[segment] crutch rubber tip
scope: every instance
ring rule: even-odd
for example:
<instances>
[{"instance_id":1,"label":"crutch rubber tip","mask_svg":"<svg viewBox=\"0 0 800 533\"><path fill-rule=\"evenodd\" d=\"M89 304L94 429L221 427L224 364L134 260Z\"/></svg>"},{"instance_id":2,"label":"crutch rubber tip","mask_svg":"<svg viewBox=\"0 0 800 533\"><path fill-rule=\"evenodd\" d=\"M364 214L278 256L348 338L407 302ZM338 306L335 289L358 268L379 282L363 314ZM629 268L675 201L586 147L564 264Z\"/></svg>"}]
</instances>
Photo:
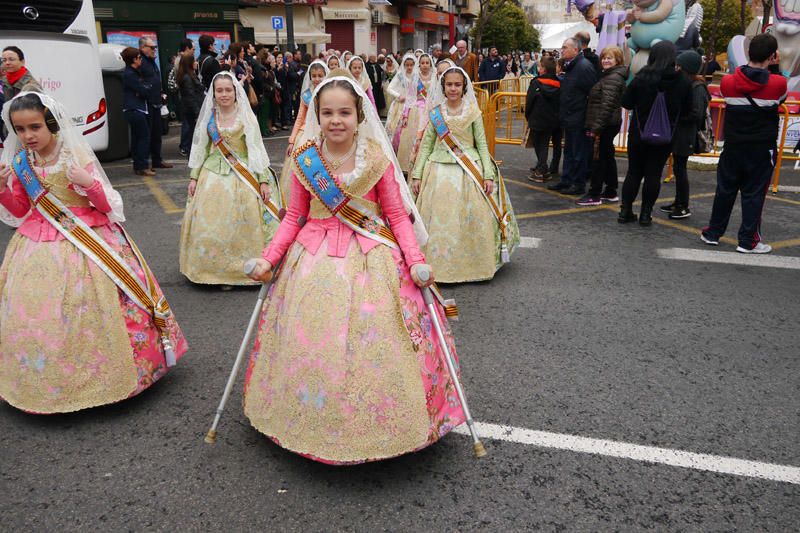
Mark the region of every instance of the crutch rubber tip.
<instances>
[{"instance_id":1,"label":"crutch rubber tip","mask_svg":"<svg viewBox=\"0 0 800 533\"><path fill-rule=\"evenodd\" d=\"M483 445L480 441L476 442L475 442L473 446L475 455L478 459L487 455L487 452Z\"/></svg>"},{"instance_id":2,"label":"crutch rubber tip","mask_svg":"<svg viewBox=\"0 0 800 533\"><path fill-rule=\"evenodd\" d=\"M217 434L216 430L210 429L207 434L204 440L206 444L214 444L216 441ZM485 455L485 450L484 453Z\"/></svg>"}]
</instances>

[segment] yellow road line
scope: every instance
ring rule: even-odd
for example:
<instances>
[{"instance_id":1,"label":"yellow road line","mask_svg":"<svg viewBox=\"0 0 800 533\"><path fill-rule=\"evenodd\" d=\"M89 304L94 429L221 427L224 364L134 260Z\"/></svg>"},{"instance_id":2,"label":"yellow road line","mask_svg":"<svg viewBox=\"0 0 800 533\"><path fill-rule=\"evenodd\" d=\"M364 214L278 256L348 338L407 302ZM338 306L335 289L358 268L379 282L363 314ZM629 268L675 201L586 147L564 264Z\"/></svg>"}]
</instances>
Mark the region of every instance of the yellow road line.
<instances>
[{"instance_id":1,"label":"yellow road line","mask_svg":"<svg viewBox=\"0 0 800 533\"><path fill-rule=\"evenodd\" d=\"M603 210L609 209L609 206L605 206L601 205L602 206L575 207L566 209L542 211L534 213L516 214L517 219L527 219L570 214Z\"/></svg>"},{"instance_id":2,"label":"yellow road line","mask_svg":"<svg viewBox=\"0 0 800 533\"><path fill-rule=\"evenodd\" d=\"M178 214L184 212L184 208L178 207L164 190L159 186L158 182L151 177L147 176L142 178L142 180L148 188L166 214Z\"/></svg>"},{"instance_id":3,"label":"yellow road line","mask_svg":"<svg viewBox=\"0 0 800 533\"><path fill-rule=\"evenodd\" d=\"M113 184L114 189L142 186L148 186L144 181L136 181L134 182L125 182L117 184ZM178 179L171 179L157 180L157 183L162 184L170 184L179 183L183 182L188 184L188 180L185 178L180 178Z\"/></svg>"},{"instance_id":4,"label":"yellow road line","mask_svg":"<svg viewBox=\"0 0 800 533\"><path fill-rule=\"evenodd\" d=\"M800 246L800 238L795 239L791 239L769 243L771 247L775 250L776 249L786 248L796 246Z\"/></svg>"},{"instance_id":5,"label":"yellow road line","mask_svg":"<svg viewBox=\"0 0 800 533\"><path fill-rule=\"evenodd\" d=\"M796 200L793 200L786 198L775 196L768 194L766 199L769 199L796 205L800 205L800 201Z\"/></svg>"}]
</instances>

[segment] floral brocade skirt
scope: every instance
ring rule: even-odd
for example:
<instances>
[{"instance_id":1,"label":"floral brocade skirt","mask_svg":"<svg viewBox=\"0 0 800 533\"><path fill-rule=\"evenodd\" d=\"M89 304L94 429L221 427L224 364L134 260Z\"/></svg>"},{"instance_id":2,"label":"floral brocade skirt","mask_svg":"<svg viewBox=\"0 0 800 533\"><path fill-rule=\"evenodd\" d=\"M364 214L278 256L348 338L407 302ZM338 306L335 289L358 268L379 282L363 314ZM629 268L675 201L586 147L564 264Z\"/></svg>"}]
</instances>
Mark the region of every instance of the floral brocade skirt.
<instances>
[{"instance_id":1,"label":"floral brocade skirt","mask_svg":"<svg viewBox=\"0 0 800 533\"><path fill-rule=\"evenodd\" d=\"M333 464L353 464L393 457L428 446L464 421L464 415L424 303L399 252L381 245L364 254L353 236L345 258L327 256L325 241L314 256L297 243L290 248L282 270L264 306L258 334L246 376L244 410L252 425L284 448L317 461ZM441 309L439 314L452 355L455 351L447 321Z\"/></svg>"},{"instance_id":2,"label":"floral brocade skirt","mask_svg":"<svg viewBox=\"0 0 800 533\"><path fill-rule=\"evenodd\" d=\"M36 242L18 233L10 240L0 271L0 397L17 408L34 413L52 413L69 412L120 401L140 393L164 375L167 369L159 332L149 315L125 295L104 272L67 240ZM93 228L132 268L141 281L145 281L145 275L124 235L115 223ZM187 344L179 327L173 318L168 318L168 334L178 358L186 352Z\"/></svg>"},{"instance_id":3,"label":"floral brocade skirt","mask_svg":"<svg viewBox=\"0 0 800 533\"><path fill-rule=\"evenodd\" d=\"M252 285L258 283L249 279L243 272L243 265L250 258L258 257L271 240L280 222L272 218L265 209L261 201L244 182L231 171L222 175L203 167L199 175L194 196L188 198L181 229L180 252L180 272L194 283L217 285Z\"/></svg>"},{"instance_id":4,"label":"floral brocade skirt","mask_svg":"<svg viewBox=\"0 0 800 533\"><path fill-rule=\"evenodd\" d=\"M443 163L430 161L425 164L416 204L429 235L429 240L422 250L435 273L437 281L444 283L458 283L492 279L502 264L500 227L488 203L474 182L457 163ZM509 199L506 193L506 204L511 214L506 233L509 254L513 253L520 240L518 224ZM499 207L499 188L495 187L493 198Z\"/></svg>"}]
</instances>

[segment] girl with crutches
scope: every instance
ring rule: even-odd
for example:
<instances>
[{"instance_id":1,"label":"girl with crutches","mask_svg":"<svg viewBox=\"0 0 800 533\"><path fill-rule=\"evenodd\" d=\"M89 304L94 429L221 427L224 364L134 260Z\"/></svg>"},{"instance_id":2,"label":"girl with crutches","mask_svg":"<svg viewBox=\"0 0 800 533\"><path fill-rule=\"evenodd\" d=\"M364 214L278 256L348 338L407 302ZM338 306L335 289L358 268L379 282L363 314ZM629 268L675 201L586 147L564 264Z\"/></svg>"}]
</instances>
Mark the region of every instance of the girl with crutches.
<instances>
[{"instance_id":1,"label":"girl with crutches","mask_svg":"<svg viewBox=\"0 0 800 533\"><path fill-rule=\"evenodd\" d=\"M350 77L326 78L314 93L302 137L294 153L291 199L288 211L275 238L252 269L251 278L264 281L285 254L284 262L266 301L246 377L245 413L255 428L286 449L318 461L333 464L351 464L390 458L426 447L465 421L464 409L447 368L445 353L419 290L433 282L417 242L426 242L427 234L374 108L367 103L367 95ZM447 316L455 311L438 298L433 307L450 353L456 355Z\"/></svg>"}]
</instances>

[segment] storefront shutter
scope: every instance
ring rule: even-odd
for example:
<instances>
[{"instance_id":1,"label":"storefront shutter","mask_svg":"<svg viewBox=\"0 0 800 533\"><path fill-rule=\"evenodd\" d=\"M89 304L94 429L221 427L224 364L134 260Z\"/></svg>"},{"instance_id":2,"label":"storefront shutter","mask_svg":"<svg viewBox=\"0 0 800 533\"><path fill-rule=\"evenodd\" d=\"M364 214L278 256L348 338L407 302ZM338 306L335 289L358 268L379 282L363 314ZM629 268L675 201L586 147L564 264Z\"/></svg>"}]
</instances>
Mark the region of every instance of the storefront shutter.
<instances>
[{"instance_id":1,"label":"storefront shutter","mask_svg":"<svg viewBox=\"0 0 800 533\"><path fill-rule=\"evenodd\" d=\"M331 42L325 46L329 49L335 49L341 51L348 50L355 53L360 51L354 50L354 22L351 20L325 20L325 33L331 34Z\"/></svg>"}]
</instances>

